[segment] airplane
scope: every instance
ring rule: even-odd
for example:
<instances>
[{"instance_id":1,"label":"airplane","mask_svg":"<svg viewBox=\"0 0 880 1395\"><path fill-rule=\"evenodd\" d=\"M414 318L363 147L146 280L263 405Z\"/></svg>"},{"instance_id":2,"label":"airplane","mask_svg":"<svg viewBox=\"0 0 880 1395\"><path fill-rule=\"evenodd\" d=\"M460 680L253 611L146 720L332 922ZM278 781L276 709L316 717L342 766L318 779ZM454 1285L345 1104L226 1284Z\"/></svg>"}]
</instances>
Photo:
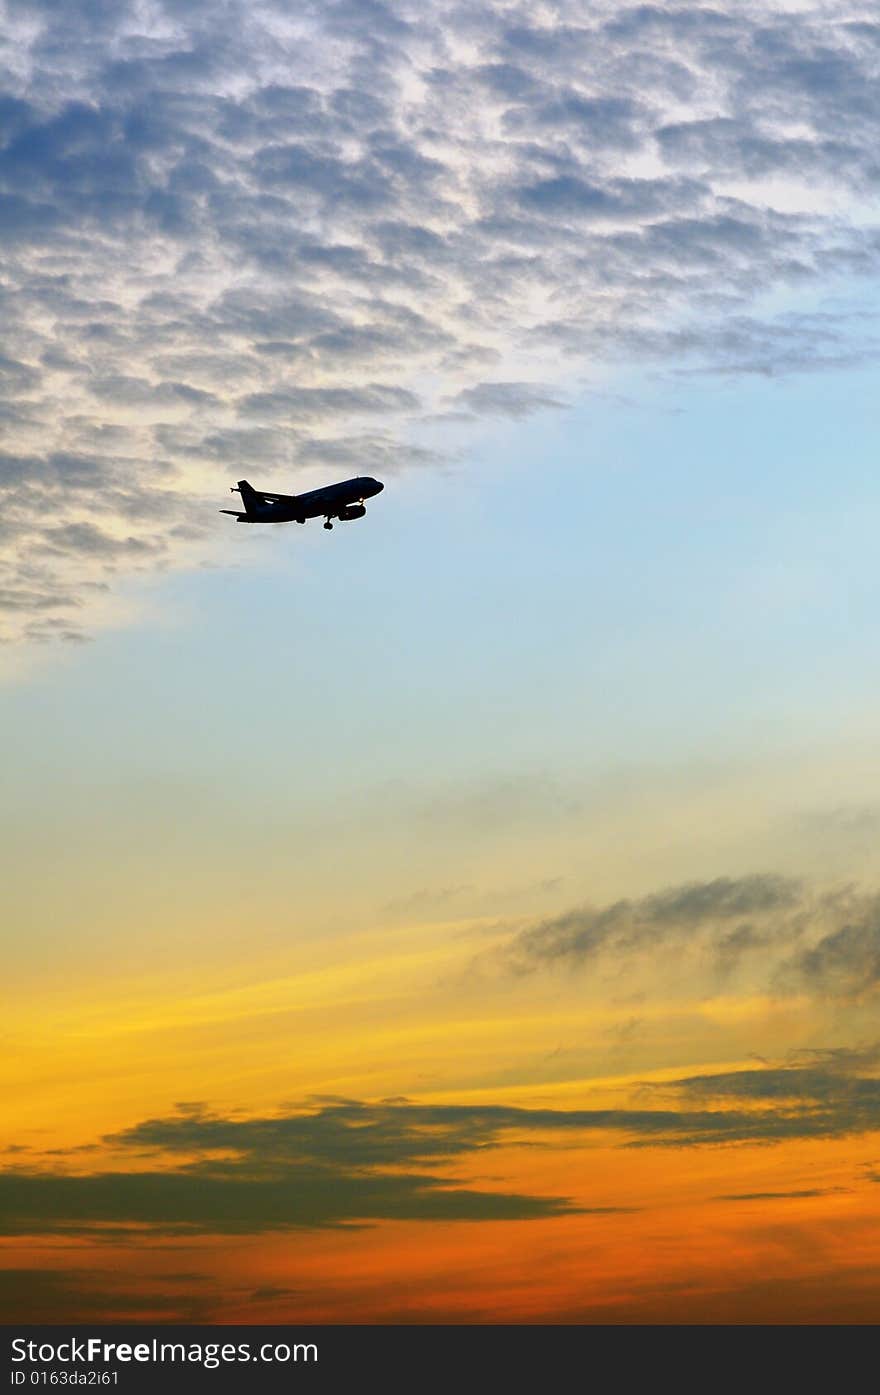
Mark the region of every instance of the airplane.
<instances>
[{"instance_id":1,"label":"airplane","mask_svg":"<svg viewBox=\"0 0 880 1395\"><path fill-rule=\"evenodd\" d=\"M334 518L344 521L354 520L366 514L365 499L375 496L384 489L383 483L371 477L358 477L298 495L286 495L254 489L246 480L240 480L230 492L241 494L244 512L233 510L218 510L222 513L234 516L239 522L270 523L293 521L303 524L309 518L325 516L324 529L332 530Z\"/></svg>"}]
</instances>

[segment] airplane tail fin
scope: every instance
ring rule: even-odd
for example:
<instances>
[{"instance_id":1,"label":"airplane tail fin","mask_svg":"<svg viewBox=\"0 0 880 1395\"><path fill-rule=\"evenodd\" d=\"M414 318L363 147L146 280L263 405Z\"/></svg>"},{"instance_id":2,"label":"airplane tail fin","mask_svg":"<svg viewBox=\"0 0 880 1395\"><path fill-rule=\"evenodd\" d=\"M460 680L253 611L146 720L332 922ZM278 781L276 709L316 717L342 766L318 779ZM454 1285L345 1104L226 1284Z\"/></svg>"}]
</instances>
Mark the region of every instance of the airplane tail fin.
<instances>
[{"instance_id":1,"label":"airplane tail fin","mask_svg":"<svg viewBox=\"0 0 880 1395\"><path fill-rule=\"evenodd\" d=\"M256 514L260 505L263 501L249 483L245 480L241 480L237 482L237 489L241 496L245 511L248 516L252 516Z\"/></svg>"}]
</instances>

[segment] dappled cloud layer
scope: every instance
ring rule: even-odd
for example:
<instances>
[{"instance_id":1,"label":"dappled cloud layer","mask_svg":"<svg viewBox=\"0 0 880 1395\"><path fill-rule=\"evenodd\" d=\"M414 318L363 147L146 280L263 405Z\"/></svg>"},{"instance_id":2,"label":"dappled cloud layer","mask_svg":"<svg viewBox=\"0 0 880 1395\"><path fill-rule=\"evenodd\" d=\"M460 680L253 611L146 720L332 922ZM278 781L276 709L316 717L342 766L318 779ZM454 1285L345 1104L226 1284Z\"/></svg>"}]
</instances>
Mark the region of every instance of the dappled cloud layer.
<instances>
[{"instance_id":1,"label":"dappled cloud layer","mask_svg":"<svg viewBox=\"0 0 880 1395\"><path fill-rule=\"evenodd\" d=\"M269 487L309 482L329 472L377 473L449 458L437 425L460 433L480 417L516 418L566 403L600 365L657 361L683 368L765 373L851 363L876 353L871 321L850 309L761 308L758 296L875 271L880 243L869 201L877 186L879 28L868 5L742 4L729 11L686 5L451 3L188 3L8 0L0 114L0 235L3 239L0 480L4 490L0 600L5 638L77 638L125 613L113 581L204 560L220 533L214 506L225 484L251 470Z\"/></svg>"}]
</instances>

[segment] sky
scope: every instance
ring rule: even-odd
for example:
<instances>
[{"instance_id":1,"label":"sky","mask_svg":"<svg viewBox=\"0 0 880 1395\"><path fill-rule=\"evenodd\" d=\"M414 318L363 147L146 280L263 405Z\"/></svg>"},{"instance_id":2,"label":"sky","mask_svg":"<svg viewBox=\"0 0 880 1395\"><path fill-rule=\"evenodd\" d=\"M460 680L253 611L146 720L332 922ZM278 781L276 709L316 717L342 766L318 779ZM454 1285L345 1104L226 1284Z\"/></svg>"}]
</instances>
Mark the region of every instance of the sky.
<instances>
[{"instance_id":1,"label":"sky","mask_svg":"<svg viewBox=\"0 0 880 1395\"><path fill-rule=\"evenodd\" d=\"M0 302L0 688L4 1002L0 1062L0 1307L7 1321L738 1323L876 1322L880 1309L880 834L875 452L880 341L880 28L872 6L844 1L658 4L353 1L311 4L6 0L0 33ZM222 514L236 479L290 493L358 474L385 481L362 521L241 528Z\"/></svg>"}]
</instances>

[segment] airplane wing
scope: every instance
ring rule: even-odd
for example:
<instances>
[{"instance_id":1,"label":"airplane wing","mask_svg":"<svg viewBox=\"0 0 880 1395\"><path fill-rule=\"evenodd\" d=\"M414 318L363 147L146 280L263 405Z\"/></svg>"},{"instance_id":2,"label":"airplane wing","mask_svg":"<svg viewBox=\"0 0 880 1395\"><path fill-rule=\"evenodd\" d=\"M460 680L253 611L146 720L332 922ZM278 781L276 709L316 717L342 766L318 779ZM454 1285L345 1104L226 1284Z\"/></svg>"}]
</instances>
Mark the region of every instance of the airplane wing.
<instances>
[{"instance_id":1,"label":"airplane wing","mask_svg":"<svg viewBox=\"0 0 880 1395\"><path fill-rule=\"evenodd\" d=\"M266 502L295 502L298 496L290 496L252 488L252 492L260 499ZM231 492L242 492L236 487L231 487Z\"/></svg>"}]
</instances>

